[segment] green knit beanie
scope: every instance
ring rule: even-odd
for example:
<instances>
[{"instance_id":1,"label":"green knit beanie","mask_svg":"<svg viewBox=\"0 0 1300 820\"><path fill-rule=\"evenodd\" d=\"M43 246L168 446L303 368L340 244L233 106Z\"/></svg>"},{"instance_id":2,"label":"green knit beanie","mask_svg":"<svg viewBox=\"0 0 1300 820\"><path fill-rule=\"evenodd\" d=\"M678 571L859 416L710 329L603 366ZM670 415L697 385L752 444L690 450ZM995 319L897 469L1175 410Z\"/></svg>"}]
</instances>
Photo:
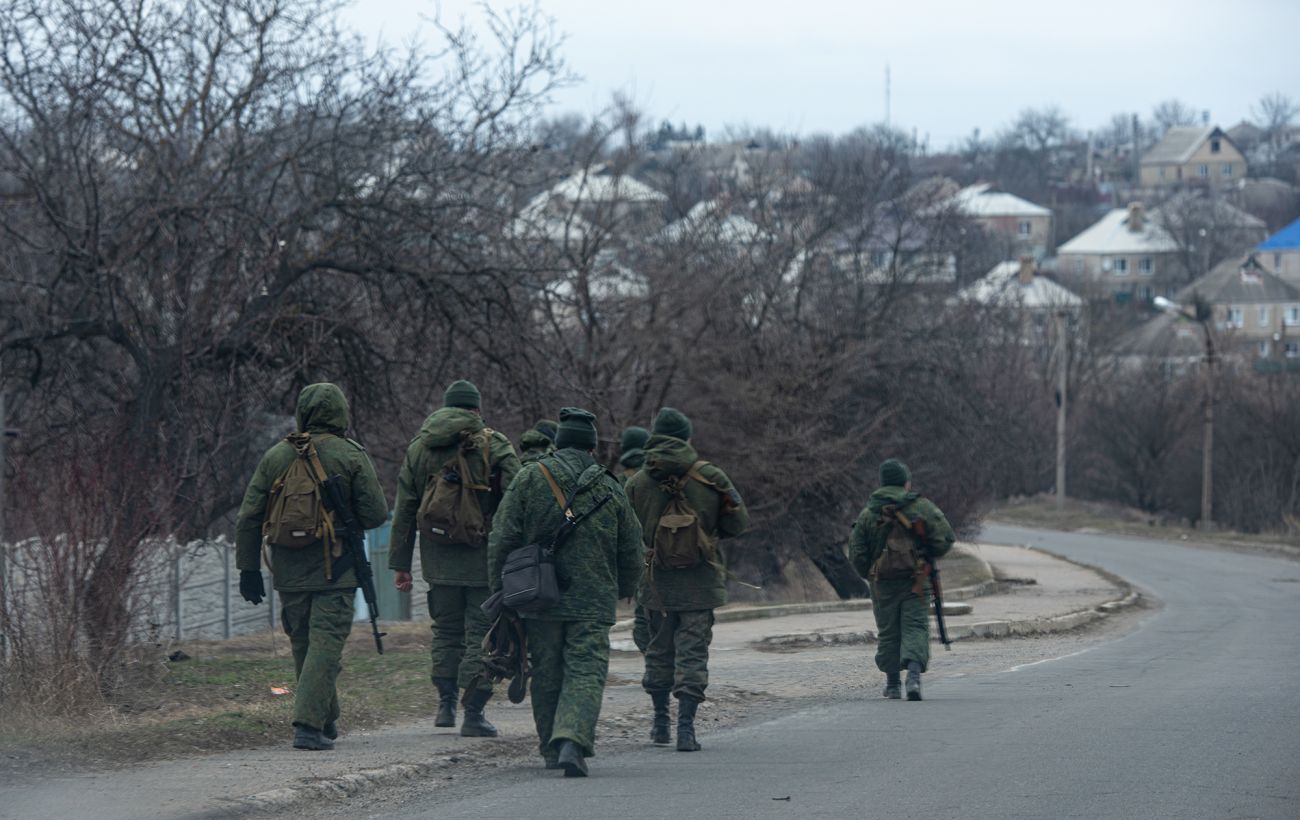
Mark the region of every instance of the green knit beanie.
<instances>
[{"instance_id":1,"label":"green knit beanie","mask_svg":"<svg viewBox=\"0 0 1300 820\"><path fill-rule=\"evenodd\" d=\"M533 429L545 436L554 444L557 434L558 426L557 422L549 419L541 419L534 425Z\"/></svg>"},{"instance_id":2,"label":"green knit beanie","mask_svg":"<svg viewBox=\"0 0 1300 820\"><path fill-rule=\"evenodd\" d=\"M444 394L444 407L455 407L469 409L479 409L481 405L481 395L479 389L472 383L466 380L459 380L452 383L446 390Z\"/></svg>"},{"instance_id":3,"label":"green knit beanie","mask_svg":"<svg viewBox=\"0 0 1300 820\"><path fill-rule=\"evenodd\" d=\"M687 441L691 438L693 430L690 420L682 413L674 408L664 407L658 413L653 425L653 434L668 436Z\"/></svg>"},{"instance_id":4,"label":"green knit beanie","mask_svg":"<svg viewBox=\"0 0 1300 820\"><path fill-rule=\"evenodd\" d=\"M585 451L595 450L597 444L596 417L584 409L572 407L567 407L560 410L558 429L555 443L558 449L570 448Z\"/></svg>"},{"instance_id":5,"label":"green knit beanie","mask_svg":"<svg viewBox=\"0 0 1300 820\"><path fill-rule=\"evenodd\" d=\"M643 448L651 435L645 428L638 426L630 426L624 429L621 439L621 452L625 453L631 450Z\"/></svg>"},{"instance_id":6,"label":"green knit beanie","mask_svg":"<svg viewBox=\"0 0 1300 820\"><path fill-rule=\"evenodd\" d=\"M910 472L906 465L896 459L891 458L882 462L879 468L879 478L882 486L897 486L902 487L907 485L911 478Z\"/></svg>"}]
</instances>

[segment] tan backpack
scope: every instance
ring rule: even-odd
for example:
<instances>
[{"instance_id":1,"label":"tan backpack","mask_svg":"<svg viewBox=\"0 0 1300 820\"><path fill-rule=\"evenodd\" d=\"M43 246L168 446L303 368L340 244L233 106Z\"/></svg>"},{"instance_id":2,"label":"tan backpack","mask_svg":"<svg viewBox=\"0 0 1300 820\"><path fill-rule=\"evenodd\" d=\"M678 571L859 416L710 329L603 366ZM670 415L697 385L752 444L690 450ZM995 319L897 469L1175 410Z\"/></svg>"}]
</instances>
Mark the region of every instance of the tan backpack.
<instances>
[{"instance_id":1,"label":"tan backpack","mask_svg":"<svg viewBox=\"0 0 1300 820\"><path fill-rule=\"evenodd\" d=\"M319 463L310 434L293 433L284 439L295 449L297 455L287 469L272 485L263 526L263 535L266 543L285 548L302 548L324 540L328 543L333 537L332 521L323 504L320 483L314 465Z\"/></svg>"},{"instance_id":2,"label":"tan backpack","mask_svg":"<svg viewBox=\"0 0 1300 820\"><path fill-rule=\"evenodd\" d=\"M687 569L715 560L717 552L717 539L706 532L697 512L686 497L685 488L690 480L694 480L713 488L713 483L704 478L698 471L705 461L698 461L679 479L660 483L660 487L670 494L670 499L660 516L655 531L652 544L654 567L663 570Z\"/></svg>"},{"instance_id":3,"label":"tan backpack","mask_svg":"<svg viewBox=\"0 0 1300 820\"><path fill-rule=\"evenodd\" d=\"M912 523L897 506L891 504L883 507L880 525L888 527L884 547L871 569L871 577L881 580L898 580L915 578L922 557L917 547L917 538L910 528Z\"/></svg>"},{"instance_id":4,"label":"tan backpack","mask_svg":"<svg viewBox=\"0 0 1300 820\"><path fill-rule=\"evenodd\" d=\"M490 491L490 457L489 448L492 431L485 428L480 435L464 431L455 456L447 461L441 469L429 476L417 513L417 523L421 532L434 543L445 546L462 545L486 547L488 527L477 493ZM481 451L483 464L483 484L475 483L466 458L467 453L477 448Z\"/></svg>"}]
</instances>

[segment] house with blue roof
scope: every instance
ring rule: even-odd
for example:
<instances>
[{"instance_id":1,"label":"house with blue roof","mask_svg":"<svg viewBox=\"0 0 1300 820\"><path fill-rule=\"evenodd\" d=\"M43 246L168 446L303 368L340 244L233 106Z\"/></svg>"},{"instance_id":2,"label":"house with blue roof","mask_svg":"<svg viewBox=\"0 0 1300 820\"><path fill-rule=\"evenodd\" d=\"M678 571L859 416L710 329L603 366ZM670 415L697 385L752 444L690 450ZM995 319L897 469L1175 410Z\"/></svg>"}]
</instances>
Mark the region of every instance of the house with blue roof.
<instances>
[{"instance_id":1,"label":"house with blue roof","mask_svg":"<svg viewBox=\"0 0 1300 820\"><path fill-rule=\"evenodd\" d=\"M1289 283L1300 287L1300 218L1268 238L1256 247L1257 257L1270 272Z\"/></svg>"}]
</instances>

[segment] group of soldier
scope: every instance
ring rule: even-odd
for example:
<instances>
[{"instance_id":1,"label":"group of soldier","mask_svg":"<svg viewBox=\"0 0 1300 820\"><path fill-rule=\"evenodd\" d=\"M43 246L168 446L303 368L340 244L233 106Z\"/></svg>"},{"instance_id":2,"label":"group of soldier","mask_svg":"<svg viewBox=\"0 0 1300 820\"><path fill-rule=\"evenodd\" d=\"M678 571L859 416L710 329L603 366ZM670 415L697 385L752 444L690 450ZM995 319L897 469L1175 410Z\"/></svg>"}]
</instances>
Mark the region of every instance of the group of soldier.
<instances>
[{"instance_id":1,"label":"group of soldier","mask_svg":"<svg viewBox=\"0 0 1300 820\"><path fill-rule=\"evenodd\" d=\"M719 540L741 535L749 525L747 506L725 471L698 457L690 418L671 407L660 409L650 428L624 429L617 475L598 463L596 417L572 406L522 434L518 452L506 436L485 426L478 387L463 379L447 387L442 406L427 418L409 445L398 477L389 564L398 590L410 592L416 542L433 630L431 679L439 698L435 726L454 727L461 704L460 735L493 738L499 733L484 713L493 692L492 677L483 674L483 641L491 626L483 604L502 587L502 570L512 550L544 542L569 517L581 521L553 557L562 592L551 607L521 617L532 674L529 692L541 753L547 769L563 769L565 776L586 776L608 671L611 629L619 599L635 598L634 643L644 655L643 687L652 702L651 741L672 744L671 701L677 702L676 750L699 751L695 715L706 694L714 612L727 602L727 561ZM309 440L323 473L343 479L358 527L377 528L389 518L386 496L364 447L346 436L350 412L339 387L324 382L303 388L296 408L297 433L267 450L247 488L237 522L237 564L242 597L257 605L265 595L261 570L264 556L280 598L282 623L292 647L297 678L292 723L295 749L330 750L338 734L339 706L336 687L344 644L352 626L357 579L325 530L319 543L305 548L281 546L267 537L269 518L285 508L285 475ZM870 584L878 633L877 667L886 674L885 698L901 698L905 671L907 699L921 700L920 677L929 661L929 581L889 571L892 550L933 561L949 551L953 532L934 503L910 491L910 473L892 458L880 466L881 485L854 524L848 557ZM455 543L420 522L432 487L452 479L466 486L484 525L482 543ZM896 525L908 517L922 523L914 533ZM682 546L699 552L698 560L682 560Z\"/></svg>"}]
</instances>

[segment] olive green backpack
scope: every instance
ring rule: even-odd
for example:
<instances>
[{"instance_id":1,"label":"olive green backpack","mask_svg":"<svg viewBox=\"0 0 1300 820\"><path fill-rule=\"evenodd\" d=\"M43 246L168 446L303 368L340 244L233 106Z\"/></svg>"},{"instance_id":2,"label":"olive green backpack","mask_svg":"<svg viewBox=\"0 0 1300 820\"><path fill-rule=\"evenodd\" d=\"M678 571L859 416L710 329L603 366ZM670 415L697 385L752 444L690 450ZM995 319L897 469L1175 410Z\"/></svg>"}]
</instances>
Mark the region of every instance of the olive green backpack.
<instances>
[{"instance_id":1,"label":"olive green backpack","mask_svg":"<svg viewBox=\"0 0 1300 820\"><path fill-rule=\"evenodd\" d=\"M694 480L716 490L716 486L699 473L699 468L708 462L696 461L682 478L659 483L660 488L670 494L670 498L659 518L652 541L653 560L655 568L663 570L687 569L715 560L717 553L717 539L705 531L699 516L684 492L689 481Z\"/></svg>"},{"instance_id":2,"label":"olive green backpack","mask_svg":"<svg viewBox=\"0 0 1300 820\"><path fill-rule=\"evenodd\" d=\"M490 455L489 450L492 431L486 428L479 434L464 431L454 457L450 459L436 472L430 475L425 487L417 513L417 523L421 533L433 543L444 546L463 545L484 548L487 543L488 524L481 507L478 492L490 492ZM481 451L483 464L483 484L476 483L465 456L476 448Z\"/></svg>"},{"instance_id":3,"label":"olive green backpack","mask_svg":"<svg viewBox=\"0 0 1300 820\"><path fill-rule=\"evenodd\" d=\"M878 523L882 528L886 528L884 545L871 570L871 577L880 580L898 580L914 578L918 571L918 565L922 557L917 545L917 537L910 528L911 520L906 517L903 512L907 505L899 506L891 504L884 507Z\"/></svg>"},{"instance_id":4,"label":"olive green backpack","mask_svg":"<svg viewBox=\"0 0 1300 820\"><path fill-rule=\"evenodd\" d=\"M266 543L285 548L302 548L333 537L332 522L322 502L321 481L316 475L319 460L310 434L293 433L284 439L295 449L296 456L287 469L272 485L263 526L263 535Z\"/></svg>"}]
</instances>

